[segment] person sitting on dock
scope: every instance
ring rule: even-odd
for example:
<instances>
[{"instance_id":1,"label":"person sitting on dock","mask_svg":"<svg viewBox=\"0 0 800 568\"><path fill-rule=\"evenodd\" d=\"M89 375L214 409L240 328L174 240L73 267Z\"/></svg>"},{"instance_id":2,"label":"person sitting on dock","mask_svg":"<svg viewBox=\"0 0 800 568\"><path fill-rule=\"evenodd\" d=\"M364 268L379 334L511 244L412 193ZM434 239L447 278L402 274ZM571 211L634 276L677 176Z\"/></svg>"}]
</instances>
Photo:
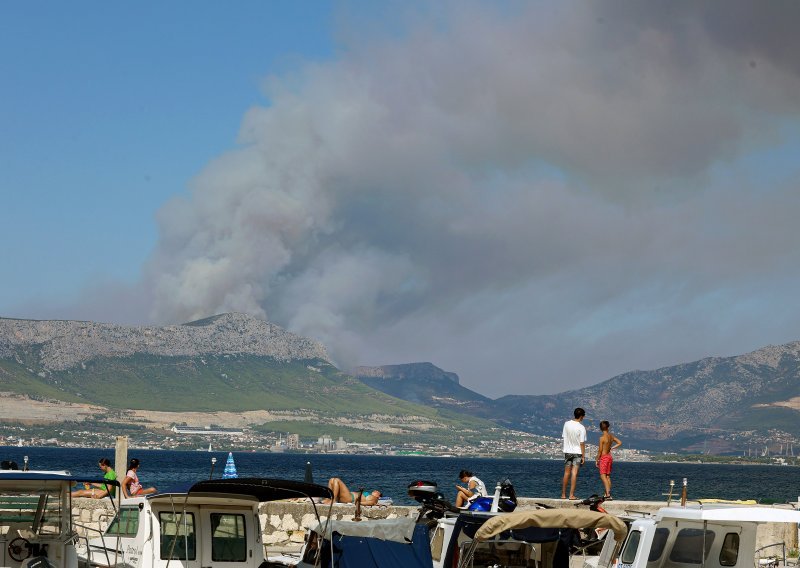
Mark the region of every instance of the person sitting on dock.
<instances>
[{"instance_id":1,"label":"person sitting on dock","mask_svg":"<svg viewBox=\"0 0 800 568\"><path fill-rule=\"evenodd\" d=\"M465 507L473 500L479 497L483 497L487 496L486 485L469 470L461 470L459 474L459 480L463 483L467 483L466 489L460 485L456 484L458 492L455 503L456 507L461 508Z\"/></svg>"},{"instance_id":2,"label":"person sitting on dock","mask_svg":"<svg viewBox=\"0 0 800 568\"><path fill-rule=\"evenodd\" d=\"M100 499L108 495L114 497L116 487L112 485L93 483L84 483L85 489L72 492L72 497L86 497L96 499ZM99 467L104 473L103 478L109 481L115 481L117 476L108 458L101 458L98 463Z\"/></svg>"},{"instance_id":3,"label":"person sitting on dock","mask_svg":"<svg viewBox=\"0 0 800 568\"><path fill-rule=\"evenodd\" d=\"M359 492L352 493L340 478L334 477L329 479L328 486L332 493L334 503L341 503L354 504L359 497ZM360 495L360 504L363 506L376 506L383 493L377 490L372 491L363 491ZM330 500L324 499L323 503L330 503Z\"/></svg>"},{"instance_id":4,"label":"person sitting on dock","mask_svg":"<svg viewBox=\"0 0 800 568\"><path fill-rule=\"evenodd\" d=\"M157 493L157 489L154 487L144 488L138 478L137 471L140 464L139 460L134 458L129 461L128 471L121 485L124 498L137 497Z\"/></svg>"}]
</instances>

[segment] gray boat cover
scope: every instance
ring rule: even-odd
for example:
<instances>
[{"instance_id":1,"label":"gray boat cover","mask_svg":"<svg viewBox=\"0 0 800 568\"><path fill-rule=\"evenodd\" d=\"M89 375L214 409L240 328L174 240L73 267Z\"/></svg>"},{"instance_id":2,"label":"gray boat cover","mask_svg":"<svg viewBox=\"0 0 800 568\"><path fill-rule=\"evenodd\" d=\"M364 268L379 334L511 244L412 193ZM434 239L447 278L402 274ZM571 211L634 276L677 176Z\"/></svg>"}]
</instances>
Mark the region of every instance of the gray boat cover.
<instances>
[{"instance_id":1,"label":"gray boat cover","mask_svg":"<svg viewBox=\"0 0 800 568\"><path fill-rule=\"evenodd\" d=\"M396 518L392 519L371 519L358 522L354 521L333 520L327 523L327 534L323 534L323 530L326 530L326 523L321 523L313 530L329 540L332 532L345 536L367 537L407 544L411 542L415 526L415 519L405 518Z\"/></svg>"},{"instance_id":2,"label":"gray boat cover","mask_svg":"<svg viewBox=\"0 0 800 568\"><path fill-rule=\"evenodd\" d=\"M625 523L617 517L610 514L578 509L546 509L542 510L527 510L498 515L486 521L475 534L475 540L484 541L510 529L520 529L529 527L585 529L594 528L601 528L612 529L616 542L621 543L627 534L627 529Z\"/></svg>"}]
</instances>

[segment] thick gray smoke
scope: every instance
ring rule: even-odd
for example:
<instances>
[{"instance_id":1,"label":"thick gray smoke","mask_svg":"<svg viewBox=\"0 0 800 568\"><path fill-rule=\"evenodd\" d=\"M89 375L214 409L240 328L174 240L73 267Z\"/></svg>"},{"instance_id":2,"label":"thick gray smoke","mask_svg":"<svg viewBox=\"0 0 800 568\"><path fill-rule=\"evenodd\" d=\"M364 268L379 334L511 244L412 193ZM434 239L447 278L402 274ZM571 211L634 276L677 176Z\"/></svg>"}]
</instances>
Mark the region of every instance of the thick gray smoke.
<instances>
[{"instance_id":1,"label":"thick gray smoke","mask_svg":"<svg viewBox=\"0 0 800 568\"><path fill-rule=\"evenodd\" d=\"M241 125L241 146L208 165L192 182L190 193L165 205L159 213L160 241L147 268L147 283L156 299L152 314L155 321L179 322L227 311L253 313L326 343L342 366L429 360L461 375L465 384L487 394L554 392L589 384L626 370L675 363L710 354L731 354L770 342L800 338L793 284L799 275L797 218L799 212L797 172L778 162L786 175L764 176L756 158L797 139L800 37L795 30L800 4L740 2L524 3L501 8L455 3L438 13L435 26L422 17L388 40L347 40L335 61L306 65L292 77L270 77L265 87L271 105L249 110Z\"/></svg>"}]
</instances>

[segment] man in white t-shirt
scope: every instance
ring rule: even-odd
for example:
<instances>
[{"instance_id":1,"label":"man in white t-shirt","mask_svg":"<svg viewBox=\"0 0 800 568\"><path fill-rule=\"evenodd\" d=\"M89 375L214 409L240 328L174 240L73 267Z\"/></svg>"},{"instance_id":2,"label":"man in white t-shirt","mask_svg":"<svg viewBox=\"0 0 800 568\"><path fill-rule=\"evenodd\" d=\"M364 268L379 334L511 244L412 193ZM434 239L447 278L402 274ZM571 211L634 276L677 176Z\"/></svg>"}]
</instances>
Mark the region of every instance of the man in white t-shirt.
<instances>
[{"instance_id":1,"label":"man in white t-shirt","mask_svg":"<svg viewBox=\"0 0 800 568\"><path fill-rule=\"evenodd\" d=\"M580 468L585 462L585 452L586 430L582 423L585 416L585 410L579 407L574 410L574 419L565 422L562 433L563 441L563 450L565 458L565 467L562 485L561 499L567 499L566 490L568 482L570 482L569 500L576 500L575 491L578 473Z\"/></svg>"}]
</instances>

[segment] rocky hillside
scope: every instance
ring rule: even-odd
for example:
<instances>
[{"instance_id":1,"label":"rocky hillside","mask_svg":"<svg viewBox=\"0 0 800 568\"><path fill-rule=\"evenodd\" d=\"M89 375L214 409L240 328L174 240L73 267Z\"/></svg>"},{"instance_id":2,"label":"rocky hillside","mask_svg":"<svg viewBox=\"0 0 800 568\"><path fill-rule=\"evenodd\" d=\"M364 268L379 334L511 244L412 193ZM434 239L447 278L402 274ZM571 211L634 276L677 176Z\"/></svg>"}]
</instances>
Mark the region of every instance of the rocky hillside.
<instances>
[{"instance_id":1,"label":"rocky hillside","mask_svg":"<svg viewBox=\"0 0 800 568\"><path fill-rule=\"evenodd\" d=\"M501 426L545 436L560 436L563 422L572 416L573 409L579 405L587 410L586 424L592 441L598 436L598 422L607 418L629 447L675 451L722 453L740 453L749 449L761 452L768 446L773 453L792 444L800 448L800 341L780 346L770 346L741 356L712 358L650 371L631 371L593 386L552 395L509 395L493 401L458 384L457 377L428 363L354 369L352 373L363 382L392 396L434 407L445 407L489 419Z\"/></svg>"},{"instance_id":2,"label":"rocky hillside","mask_svg":"<svg viewBox=\"0 0 800 568\"><path fill-rule=\"evenodd\" d=\"M576 405L586 408L591 436L597 436L597 422L607 418L628 446L653 449L739 453L748 448L800 446L800 342L768 347L740 356L711 358L650 371L631 371L593 386L552 395L506 396L493 401L460 385L458 376L427 363L356 368L352 377L339 371L331 362L324 346L310 339L294 335L273 324L243 314L225 314L182 325L159 327L132 327L86 322L0 319L0 392L78 403L99 404L109 408L169 411L243 411L267 409L301 413L309 409L332 418L348 416L355 420L368 413L423 416L429 427L444 415L470 421L486 419L499 426L546 436L560 436L562 425Z\"/></svg>"},{"instance_id":3,"label":"rocky hillside","mask_svg":"<svg viewBox=\"0 0 800 568\"><path fill-rule=\"evenodd\" d=\"M375 367L358 367L350 373L364 383L389 395L409 401L434 407L443 407L458 411L468 411L476 406L491 402L488 398L460 385L458 375L441 369L430 363L413 363L409 364L389 365Z\"/></svg>"},{"instance_id":4,"label":"rocky hillside","mask_svg":"<svg viewBox=\"0 0 800 568\"><path fill-rule=\"evenodd\" d=\"M188 357L206 354L237 354L270 357L280 361L315 359L329 361L326 348L316 341L290 333L278 326L245 314L232 313L215 316L186 324L161 327L148 326L136 327L91 322L69 321L39 321L0 318L0 358L19 358L22 352L35 353L42 371L62 371L98 358L130 357L136 354L172 357Z\"/></svg>"},{"instance_id":5,"label":"rocky hillside","mask_svg":"<svg viewBox=\"0 0 800 568\"><path fill-rule=\"evenodd\" d=\"M0 422L64 423L67 430L84 427L69 425L90 415L96 426L118 432L134 414L149 424L155 424L153 413L159 415L159 423L185 421L191 414L214 414L205 420L219 420L224 413L251 416L250 427L265 431L296 431L308 437L332 431L351 439L396 441L408 438L445 445L456 436L466 436L476 444L494 424L470 417L465 418L401 400L375 390L341 371L331 363L324 346L310 339L294 335L273 324L242 314L225 314L186 324L162 327L131 327L88 322L0 319L0 401L20 412L0 414ZM46 407L49 411L32 412Z\"/></svg>"},{"instance_id":6,"label":"rocky hillside","mask_svg":"<svg viewBox=\"0 0 800 568\"><path fill-rule=\"evenodd\" d=\"M596 430L600 420L610 420L618 432L642 447L715 452L741 452L749 446L775 446L774 451L800 438L800 341L780 346L769 346L741 356L712 358L650 371L632 371L587 388L551 395L502 397L484 408L485 415L494 414L498 423L545 435L559 435L564 419L569 418L574 407L581 406L587 410L587 425Z\"/></svg>"}]
</instances>

